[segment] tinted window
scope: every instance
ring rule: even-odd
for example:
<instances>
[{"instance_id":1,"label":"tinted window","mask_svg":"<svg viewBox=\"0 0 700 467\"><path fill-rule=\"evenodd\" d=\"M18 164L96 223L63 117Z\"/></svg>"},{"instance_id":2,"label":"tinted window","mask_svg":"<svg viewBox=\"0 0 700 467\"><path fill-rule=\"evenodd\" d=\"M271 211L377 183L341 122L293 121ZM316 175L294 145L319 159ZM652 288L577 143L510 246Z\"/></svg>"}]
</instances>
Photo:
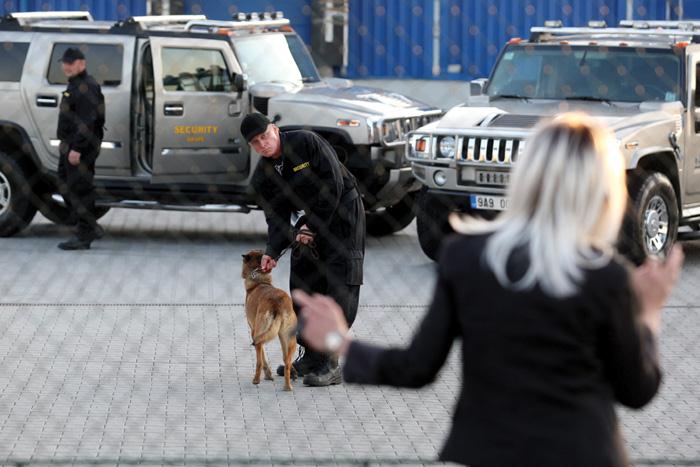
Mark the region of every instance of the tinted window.
<instances>
[{"instance_id":1,"label":"tinted window","mask_svg":"<svg viewBox=\"0 0 700 467\"><path fill-rule=\"evenodd\" d=\"M169 48L162 48L163 80L163 86L166 91L232 92L230 77L230 73L224 59L223 55L220 50L203 49Z\"/></svg>"},{"instance_id":2,"label":"tinted window","mask_svg":"<svg viewBox=\"0 0 700 467\"><path fill-rule=\"evenodd\" d=\"M29 43L21 43L5 42L0 45L0 81L9 81L16 82L20 81Z\"/></svg>"},{"instance_id":3,"label":"tinted window","mask_svg":"<svg viewBox=\"0 0 700 467\"><path fill-rule=\"evenodd\" d=\"M643 48L594 46L536 45L510 46L504 53L495 69L487 90L490 96L517 96L544 99L565 99L612 100L630 102L653 101L680 101L681 58L674 50Z\"/></svg>"},{"instance_id":4,"label":"tinted window","mask_svg":"<svg viewBox=\"0 0 700 467\"><path fill-rule=\"evenodd\" d=\"M88 73L94 77L102 86L116 86L121 83L123 56L123 47L119 44L81 44L62 43L55 44L51 58L51 62L49 66L48 81L52 84L67 84L67 79L63 73L59 60L67 48L72 47L78 47L85 55Z\"/></svg>"}]
</instances>

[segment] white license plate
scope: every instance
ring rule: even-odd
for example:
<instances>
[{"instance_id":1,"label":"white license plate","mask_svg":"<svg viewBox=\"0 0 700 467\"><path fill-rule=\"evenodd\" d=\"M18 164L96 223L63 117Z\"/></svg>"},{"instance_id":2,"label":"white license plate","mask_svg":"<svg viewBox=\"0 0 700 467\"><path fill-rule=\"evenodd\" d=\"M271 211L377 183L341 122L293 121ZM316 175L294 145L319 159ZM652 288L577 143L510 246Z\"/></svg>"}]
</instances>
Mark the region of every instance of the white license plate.
<instances>
[{"instance_id":1,"label":"white license plate","mask_svg":"<svg viewBox=\"0 0 700 467\"><path fill-rule=\"evenodd\" d=\"M484 171L476 170L476 183L482 185L490 185L505 186L509 184L510 172Z\"/></svg>"},{"instance_id":2,"label":"white license plate","mask_svg":"<svg viewBox=\"0 0 700 467\"><path fill-rule=\"evenodd\" d=\"M471 209L491 210L495 210L502 211L508 209L509 202L508 198L499 196L477 195L470 195Z\"/></svg>"}]
</instances>

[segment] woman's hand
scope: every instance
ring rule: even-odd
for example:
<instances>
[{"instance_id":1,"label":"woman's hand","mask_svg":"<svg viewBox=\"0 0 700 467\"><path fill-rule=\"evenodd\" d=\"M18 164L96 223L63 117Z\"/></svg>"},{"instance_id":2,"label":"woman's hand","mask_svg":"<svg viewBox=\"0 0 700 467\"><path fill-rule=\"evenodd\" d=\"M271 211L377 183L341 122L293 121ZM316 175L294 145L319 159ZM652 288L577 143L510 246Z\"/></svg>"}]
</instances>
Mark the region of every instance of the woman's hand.
<instances>
[{"instance_id":1,"label":"woman's hand","mask_svg":"<svg viewBox=\"0 0 700 467\"><path fill-rule=\"evenodd\" d=\"M659 331L661 323L661 310L670 294L680 274L684 258L681 246L675 245L671 250L667 259L663 262L655 258L649 258L632 272L632 285L641 306L641 313L640 318L656 335Z\"/></svg>"},{"instance_id":2,"label":"woman's hand","mask_svg":"<svg viewBox=\"0 0 700 467\"><path fill-rule=\"evenodd\" d=\"M341 308L332 298L318 294L311 296L298 289L292 292L293 299L301 306L301 314L304 321L301 333L303 340L317 351L328 352L334 351L340 355L345 355L352 339L348 335L348 326ZM328 349L327 344L327 335L337 332L343 339L338 349Z\"/></svg>"}]
</instances>

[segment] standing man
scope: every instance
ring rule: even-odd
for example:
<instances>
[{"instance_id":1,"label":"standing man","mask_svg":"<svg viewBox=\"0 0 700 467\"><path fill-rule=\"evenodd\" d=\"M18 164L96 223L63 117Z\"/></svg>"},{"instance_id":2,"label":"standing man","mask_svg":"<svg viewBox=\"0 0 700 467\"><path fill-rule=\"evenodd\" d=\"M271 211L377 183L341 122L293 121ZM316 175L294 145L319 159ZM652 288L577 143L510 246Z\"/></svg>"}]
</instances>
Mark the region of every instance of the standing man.
<instances>
[{"instance_id":1,"label":"standing man","mask_svg":"<svg viewBox=\"0 0 700 467\"><path fill-rule=\"evenodd\" d=\"M93 186L96 159L102 142L105 117L105 108L104 99L100 86L93 77L86 73L86 62L83 54L78 48L67 48L61 59L63 72L68 78L68 86L61 100L57 134L60 144L59 149L60 155L58 173L61 183L61 193L72 216L77 222L77 228L74 238L59 244L59 248L66 250L78 250L89 249L92 242L103 235L103 230L97 223L95 212L95 191Z\"/></svg>"},{"instance_id":2,"label":"standing man","mask_svg":"<svg viewBox=\"0 0 700 467\"><path fill-rule=\"evenodd\" d=\"M262 114L257 113L246 116L241 125L241 132L254 150L262 156L253 176L253 184L268 225L268 239L265 255L262 259L262 267L267 273L276 267L278 257L292 241L296 241L291 260L290 290L301 289L309 293L319 293L331 296L339 303L349 324L353 323L357 313L360 287L362 283L365 240L365 215L362 201L354 178L340 162L329 144L313 132L302 130L281 133L278 127ZM292 364L298 375L304 377L304 384L315 386L326 386L343 382L337 360L309 348L300 341L305 353ZM303 215L292 225L292 216L302 211Z\"/></svg>"}]
</instances>

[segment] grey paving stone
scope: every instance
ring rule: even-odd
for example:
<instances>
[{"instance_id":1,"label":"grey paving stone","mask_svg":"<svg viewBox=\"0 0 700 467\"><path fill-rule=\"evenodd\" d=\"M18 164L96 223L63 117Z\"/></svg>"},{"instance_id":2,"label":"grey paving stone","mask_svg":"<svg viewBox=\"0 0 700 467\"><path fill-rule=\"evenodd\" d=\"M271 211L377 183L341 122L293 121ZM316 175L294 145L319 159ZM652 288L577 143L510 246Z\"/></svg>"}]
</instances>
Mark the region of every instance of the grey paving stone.
<instances>
[{"instance_id":1,"label":"grey paving stone","mask_svg":"<svg viewBox=\"0 0 700 467\"><path fill-rule=\"evenodd\" d=\"M456 344L436 384L417 391L347 385L316 389L306 388L297 380L293 394L282 391L282 378L252 386L254 359L244 315L239 254L264 244L264 226L260 214L242 215L159 213L114 210L103 219L108 235L93 250L71 254L57 250L55 246L68 232L40 219L18 237L0 239L0 270L6 279L0 283L0 464L9 458L61 458L102 459L147 457L153 459L172 458L201 459L241 459L336 458L338 465L350 458L434 459L449 428L451 411L460 385L459 348ZM687 259L682 279L666 311L661 346L665 377L661 393L644 411L619 410L631 458L641 461L670 459L668 465L700 459L700 343L700 290L695 285L700 274L700 242L685 242ZM397 345L409 339L430 300L434 267L419 251L413 225L401 233L384 239L369 239L360 314L354 332L360 339ZM276 284L285 287L288 280L288 257L274 274ZM269 344L267 352L273 365L282 360L278 344Z\"/></svg>"}]
</instances>

